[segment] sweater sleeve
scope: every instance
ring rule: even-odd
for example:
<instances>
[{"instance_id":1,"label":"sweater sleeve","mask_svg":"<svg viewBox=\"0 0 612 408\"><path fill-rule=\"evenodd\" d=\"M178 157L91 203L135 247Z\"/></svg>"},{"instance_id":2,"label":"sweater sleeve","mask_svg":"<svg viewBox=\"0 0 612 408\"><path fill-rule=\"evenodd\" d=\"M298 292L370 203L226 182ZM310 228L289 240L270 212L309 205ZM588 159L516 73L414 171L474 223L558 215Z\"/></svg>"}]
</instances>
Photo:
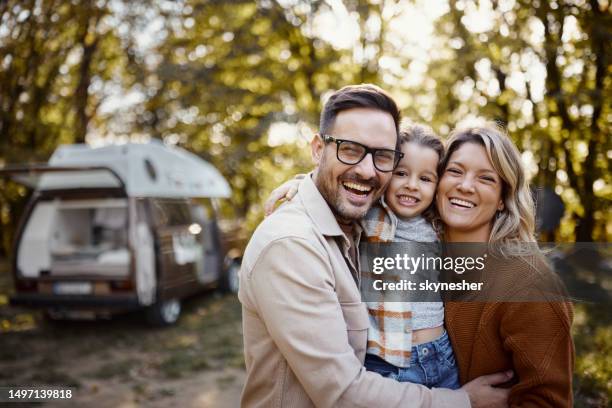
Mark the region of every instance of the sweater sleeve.
<instances>
[{"instance_id":1,"label":"sweater sleeve","mask_svg":"<svg viewBox=\"0 0 612 408\"><path fill-rule=\"evenodd\" d=\"M511 354L518 383L512 387L509 398L509 407L573 407L572 378L574 359L574 346L571 334L571 325L573 318L573 308L570 302L517 302L504 304L503 320L501 326L501 334L504 348Z\"/></svg>"}]
</instances>

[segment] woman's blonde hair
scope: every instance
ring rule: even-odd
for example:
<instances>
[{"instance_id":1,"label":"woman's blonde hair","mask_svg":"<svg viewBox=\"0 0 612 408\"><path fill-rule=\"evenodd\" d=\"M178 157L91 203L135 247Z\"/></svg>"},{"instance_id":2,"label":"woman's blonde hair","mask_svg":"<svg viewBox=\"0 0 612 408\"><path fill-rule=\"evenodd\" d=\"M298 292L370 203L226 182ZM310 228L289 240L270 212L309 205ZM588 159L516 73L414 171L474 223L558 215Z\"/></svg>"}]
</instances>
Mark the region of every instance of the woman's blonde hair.
<instances>
[{"instance_id":1,"label":"woman's blonde hair","mask_svg":"<svg viewBox=\"0 0 612 408\"><path fill-rule=\"evenodd\" d=\"M489 243L507 249L514 253L533 252L527 248L533 249L533 245L524 245L536 242L535 233L535 206L518 149L508 136L505 129L495 123L488 123L482 126L456 129L452 131L447 142L446 154L440 163L439 173L444 171L452 154L464 143L475 143L484 147L488 157L495 170L502 180L502 198L504 206L503 210L497 212L492 227Z\"/></svg>"}]
</instances>

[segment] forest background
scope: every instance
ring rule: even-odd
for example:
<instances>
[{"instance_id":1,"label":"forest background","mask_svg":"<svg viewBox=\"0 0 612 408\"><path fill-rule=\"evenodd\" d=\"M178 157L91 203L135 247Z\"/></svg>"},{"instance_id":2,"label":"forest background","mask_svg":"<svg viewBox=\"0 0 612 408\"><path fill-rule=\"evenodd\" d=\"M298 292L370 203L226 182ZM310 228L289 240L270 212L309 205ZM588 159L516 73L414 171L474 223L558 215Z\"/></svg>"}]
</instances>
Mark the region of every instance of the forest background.
<instances>
[{"instance_id":1,"label":"forest background","mask_svg":"<svg viewBox=\"0 0 612 408\"><path fill-rule=\"evenodd\" d=\"M241 1L65 0L0 1L0 164L46 161L59 144L88 142L93 145L162 139L166 144L182 146L212 162L227 177L233 189L231 204L224 207L225 216L240 220L248 235L262 218L262 200L272 188L292 175L312 167L307 144L317 127L320 108L329 92L347 84L368 82L380 85L396 98L406 118L430 125L444 137L456 126L481 117L503 123L521 150L534 187L544 187L560 196L565 206L560 227L541 238L550 241L610 241L612 231L611 122L612 18L609 1L436 0L320 1L284 0ZM28 190L0 179L0 254L9 250L16 223L26 201Z\"/></svg>"},{"instance_id":2,"label":"forest background","mask_svg":"<svg viewBox=\"0 0 612 408\"><path fill-rule=\"evenodd\" d=\"M239 224L246 238L263 217L262 201L274 187L295 174L312 168L308 144L317 127L320 107L331 91L351 83L374 83L391 92L407 118L430 125L445 138L453 127L483 118L502 122L521 151L533 187L547 192L555 209L553 193L563 201L560 224L540 235L541 240L560 242L612 241L611 125L612 121L612 18L610 0L345 0L267 0L253 1L175 0L0 0L0 166L14 163L45 162L59 144L88 143L93 146L158 139L167 144L184 147L214 164L230 182L234 195L222 207L223 216ZM576 406L606 406L612 399L612 327L609 310L598 305L578 305L574 328L577 353L575 384ZM0 259L9 256L17 223L31 191L0 178ZM1 322L3 332L18 332L29 341L36 338L30 315L13 317L3 294L0 303L7 311ZM239 312L231 320L231 338L239 338ZM234 347L241 362L240 343ZM15 345L23 340L16 334Z\"/></svg>"}]
</instances>

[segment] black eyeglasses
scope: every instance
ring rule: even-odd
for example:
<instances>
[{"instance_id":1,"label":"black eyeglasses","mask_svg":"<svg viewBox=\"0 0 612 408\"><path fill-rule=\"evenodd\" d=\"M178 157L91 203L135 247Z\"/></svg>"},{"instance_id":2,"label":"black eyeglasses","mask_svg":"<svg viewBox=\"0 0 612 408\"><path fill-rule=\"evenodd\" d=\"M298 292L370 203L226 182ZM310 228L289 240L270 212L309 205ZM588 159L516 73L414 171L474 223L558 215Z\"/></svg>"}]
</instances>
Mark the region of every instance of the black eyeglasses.
<instances>
[{"instance_id":1,"label":"black eyeglasses","mask_svg":"<svg viewBox=\"0 0 612 408\"><path fill-rule=\"evenodd\" d=\"M324 135L322 140L326 143L335 142L337 147L337 159L341 162L348 165L355 165L362 161L368 153L372 154L374 167L381 172L391 172L396 168L400 160L404 155L402 152L390 149L378 149L372 148L357 142L341 139L337 139L328 135Z\"/></svg>"}]
</instances>

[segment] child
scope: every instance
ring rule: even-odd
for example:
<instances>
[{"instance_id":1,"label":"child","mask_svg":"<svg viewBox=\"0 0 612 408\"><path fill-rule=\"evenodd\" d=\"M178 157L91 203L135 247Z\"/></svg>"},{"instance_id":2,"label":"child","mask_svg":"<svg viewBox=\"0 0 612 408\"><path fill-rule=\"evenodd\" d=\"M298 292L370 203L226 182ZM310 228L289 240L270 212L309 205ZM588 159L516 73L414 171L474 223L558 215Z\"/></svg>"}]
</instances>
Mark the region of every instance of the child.
<instances>
[{"instance_id":1,"label":"child","mask_svg":"<svg viewBox=\"0 0 612 408\"><path fill-rule=\"evenodd\" d=\"M434 302L367 302L370 319L367 352L365 362L366 369L397 380L422 384L430 387L459 388L458 373L450 341L443 328L444 316L443 304L441 300ZM437 166L444 153L443 144L429 127L412 124L404 127L400 133L401 148L404 156L394 171L383 200L369 211L363 222L364 232L369 242L438 242L437 236L430 222L433 202L438 180Z\"/></svg>"},{"instance_id":2,"label":"child","mask_svg":"<svg viewBox=\"0 0 612 408\"><path fill-rule=\"evenodd\" d=\"M456 389L460 388L456 363L448 336L444 329L444 307L441 300L434 302L367 302L370 322L365 368L401 382L410 382L432 387ZM401 149L404 155L394 172L383 199L368 212L362 224L368 242L437 242L438 238L431 224L434 198L438 180L437 166L444 153L444 147L438 136L427 126L412 124L403 127L400 133ZM273 205L279 196L290 200L297 191L298 180L292 180L275 190L266 203L265 210L267 215L273 211Z\"/></svg>"}]
</instances>

